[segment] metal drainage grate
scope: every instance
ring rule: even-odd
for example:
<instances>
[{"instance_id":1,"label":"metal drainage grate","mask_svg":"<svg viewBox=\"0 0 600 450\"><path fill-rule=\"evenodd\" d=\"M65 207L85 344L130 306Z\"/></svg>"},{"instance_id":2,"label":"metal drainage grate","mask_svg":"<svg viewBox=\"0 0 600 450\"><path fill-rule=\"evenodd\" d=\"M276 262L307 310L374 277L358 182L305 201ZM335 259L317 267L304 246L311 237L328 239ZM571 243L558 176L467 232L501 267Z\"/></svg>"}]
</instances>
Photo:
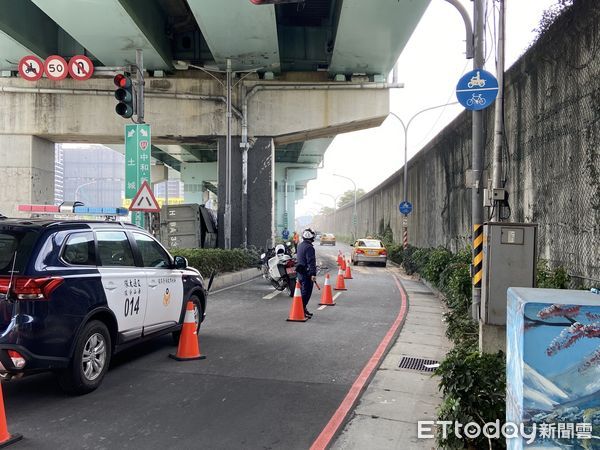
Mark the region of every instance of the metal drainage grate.
<instances>
[{"instance_id":1,"label":"metal drainage grate","mask_svg":"<svg viewBox=\"0 0 600 450\"><path fill-rule=\"evenodd\" d=\"M411 357L403 357L399 364L399 368L406 369L428 372L433 372L438 365L440 365L438 361L419 358Z\"/></svg>"}]
</instances>

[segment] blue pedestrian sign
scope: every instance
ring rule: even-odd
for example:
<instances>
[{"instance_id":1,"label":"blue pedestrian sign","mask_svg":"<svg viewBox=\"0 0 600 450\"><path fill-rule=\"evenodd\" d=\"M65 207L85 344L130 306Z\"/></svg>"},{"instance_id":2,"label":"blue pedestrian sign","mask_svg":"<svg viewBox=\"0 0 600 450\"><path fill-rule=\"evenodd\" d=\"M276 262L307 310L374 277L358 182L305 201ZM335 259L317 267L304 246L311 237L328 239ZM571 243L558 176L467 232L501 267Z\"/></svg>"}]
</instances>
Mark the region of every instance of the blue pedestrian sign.
<instances>
[{"instance_id":1,"label":"blue pedestrian sign","mask_svg":"<svg viewBox=\"0 0 600 450\"><path fill-rule=\"evenodd\" d=\"M469 110L481 110L491 105L496 99L498 91L498 82L494 75L482 69L476 69L465 74L458 82L456 90L456 95L460 104Z\"/></svg>"},{"instance_id":2,"label":"blue pedestrian sign","mask_svg":"<svg viewBox=\"0 0 600 450\"><path fill-rule=\"evenodd\" d=\"M399 209L400 213L404 215L408 215L412 212L413 208L413 207L411 203L407 201L404 201L399 204Z\"/></svg>"}]
</instances>

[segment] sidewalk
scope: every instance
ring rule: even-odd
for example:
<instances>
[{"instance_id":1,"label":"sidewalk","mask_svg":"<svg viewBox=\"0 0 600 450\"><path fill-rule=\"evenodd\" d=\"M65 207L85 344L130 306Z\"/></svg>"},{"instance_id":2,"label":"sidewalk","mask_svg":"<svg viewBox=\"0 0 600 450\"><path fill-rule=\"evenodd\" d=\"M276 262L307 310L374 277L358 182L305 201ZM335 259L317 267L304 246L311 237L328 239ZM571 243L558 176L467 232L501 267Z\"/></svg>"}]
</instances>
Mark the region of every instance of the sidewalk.
<instances>
[{"instance_id":1,"label":"sidewalk","mask_svg":"<svg viewBox=\"0 0 600 450\"><path fill-rule=\"evenodd\" d=\"M409 307L406 320L396 341L385 358L355 408L352 417L330 448L337 450L348 449L391 450L436 449L436 444L434 439L417 439L417 420L436 420L436 410L441 400L441 396L438 390L438 377L432 377L430 372L399 368L400 362L404 356L440 361L452 346L445 336L446 325L442 320L443 309L442 302L431 290L422 283L401 275L399 270L392 269L400 279L407 294Z\"/></svg>"}]
</instances>

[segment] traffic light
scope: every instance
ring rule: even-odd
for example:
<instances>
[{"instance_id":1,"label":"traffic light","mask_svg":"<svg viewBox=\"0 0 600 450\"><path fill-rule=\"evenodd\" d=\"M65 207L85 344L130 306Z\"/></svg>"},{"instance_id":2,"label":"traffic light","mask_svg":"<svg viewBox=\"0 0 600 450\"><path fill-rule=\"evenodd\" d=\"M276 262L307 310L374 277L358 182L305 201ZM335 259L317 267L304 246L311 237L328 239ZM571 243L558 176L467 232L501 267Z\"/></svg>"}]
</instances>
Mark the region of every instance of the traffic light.
<instances>
[{"instance_id":1,"label":"traffic light","mask_svg":"<svg viewBox=\"0 0 600 450\"><path fill-rule=\"evenodd\" d=\"M134 99L133 84L129 74L117 74L114 78L114 83L117 88L114 95L118 102L115 108L116 113L124 118L130 118L134 113Z\"/></svg>"}]
</instances>

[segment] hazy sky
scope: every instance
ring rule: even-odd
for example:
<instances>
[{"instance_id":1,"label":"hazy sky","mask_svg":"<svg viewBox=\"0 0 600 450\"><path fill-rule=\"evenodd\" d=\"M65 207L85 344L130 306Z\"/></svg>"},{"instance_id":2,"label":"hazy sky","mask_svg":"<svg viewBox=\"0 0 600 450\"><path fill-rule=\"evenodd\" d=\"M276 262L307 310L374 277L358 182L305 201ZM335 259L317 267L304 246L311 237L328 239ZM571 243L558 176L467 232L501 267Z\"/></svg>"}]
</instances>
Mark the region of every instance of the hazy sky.
<instances>
[{"instance_id":1,"label":"hazy sky","mask_svg":"<svg viewBox=\"0 0 600 450\"><path fill-rule=\"evenodd\" d=\"M407 123L413 115L423 109L456 101L455 90L459 78L472 68L472 61L465 58L465 34L463 21L457 10L450 4L442 0L433 0L400 57L398 81L406 84L403 89L393 90L390 94L390 110L397 114ZM326 192L336 196L352 187L352 182L331 175L337 173L352 178L359 188L369 191L403 166L404 157L402 128L396 118L390 116L380 127L337 136L326 152L324 159L324 168L319 170L317 179L309 182L307 196L296 204L296 216L318 213L322 205L333 206L333 199L319 193ZM506 0L506 69L528 48L535 37L534 29L538 26L543 11L556 4L558 0ZM464 109L459 104L420 114L410 125L408 135L408 153L409 159ZM495 73L495 50L492 37L493 29L493 14L490 9L486 42L486 70ZM461 0L462 4L472 13L472 1ZM493 2L488 0L490 8Z\"/></svg>"}]
</instances>

